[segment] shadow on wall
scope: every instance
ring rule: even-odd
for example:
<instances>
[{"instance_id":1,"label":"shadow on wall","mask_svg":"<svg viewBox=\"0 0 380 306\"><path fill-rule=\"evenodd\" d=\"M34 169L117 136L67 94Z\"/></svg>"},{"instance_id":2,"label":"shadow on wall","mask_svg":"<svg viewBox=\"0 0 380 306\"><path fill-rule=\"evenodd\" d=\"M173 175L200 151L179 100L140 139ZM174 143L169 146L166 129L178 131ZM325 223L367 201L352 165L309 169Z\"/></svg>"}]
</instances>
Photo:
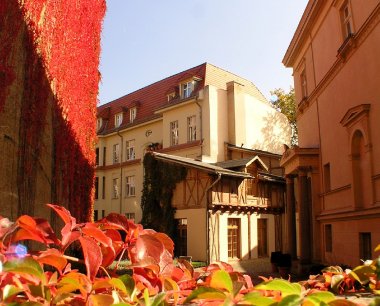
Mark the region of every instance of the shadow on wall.
<instances>
[{"instance_id":1,"label":"shadow on wall","mask_svg":"<svg viewBox=\"0 0 380 306\"><path fill-rule=\"evenodd\" d=\"M17 1L3 1L0 5L0 146L1 153L0 163L0 215L14 219L18 216L25 214L47 218L54 225L55 221L50 218L50 212L44 205L49 202L66 206L79 222L88 221L92 216L92 194L94 171L95 111L99 77L98 71L100 28L105 8L105 4L78 4L67 2L47 3L29 0L25 2L23 11ZM81 5L93 6L94 16L82 18L87 12ZM38 26L33 19L33 14L42 13L43 9L44 19L39 19ZM91 29L90 41L80 41L89 35ZM76 19L65 21L71 15ZM72 14L74 10L78 10L78 14ZM70 40L76 41L70 45Z\"/></svg>"},{"instance_id":2,"label":"shadow on wall","mask_svg":"<svg viewBox=\"0 0 380 306\"><path fill-rule=\"evenodd\" d=\"M271 112L267 112L267 114L263 119L263 125L261 129L261 139L257 141L252 147L252 149L256 149L268 151L273 153L282 154L283 152L283 144L285 143L290 146L291 129L289 124L287 120L283 115L276 111Z\"/></svg>"}]
</instances>

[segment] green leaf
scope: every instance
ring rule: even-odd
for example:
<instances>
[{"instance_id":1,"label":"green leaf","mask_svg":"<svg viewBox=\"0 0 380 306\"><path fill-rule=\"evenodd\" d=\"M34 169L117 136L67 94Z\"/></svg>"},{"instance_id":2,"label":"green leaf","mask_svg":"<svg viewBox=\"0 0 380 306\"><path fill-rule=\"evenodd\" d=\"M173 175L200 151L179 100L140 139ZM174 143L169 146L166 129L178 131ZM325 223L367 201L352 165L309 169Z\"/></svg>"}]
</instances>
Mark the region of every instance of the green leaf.
<instances>
[{"instance_id":1,"label":"green leaf","mask_svg":"<svg viewBox=\"0 0 380 306\"><path fill-rule=\"evenodd\" d=\"M214 272L211 277L210 286L213 288L224 290L226 290L230 293L234 292L233 291L233 283L229 274L229 273L224 270L219 270L215 272Z\"/></svg>"},{"instance_id":2,"label":"green leaf","mask_svg":"<svg viewBox=\"0 0 380 306\"><path fill-rule=\"evenodd\" d=\"M130 275L126 274L119 277L119 278L123 283L126 289L128 294L132 299L134 298L135 290L135 282L133 278Z\"/></svg>"},{"instance_id":3,"label":"green leaf","mask_svg":"<svg viewBox=\"0 0 380 306\"><path fill-rule=\"evenodd\" d=\"M191 292L191 293L186 299L184 303L185 304L191 302L192 300L199 299L220 299L224 300L226 297L225 293L222 291L214 288L206 287L199 287Z\"/></svg>"},{"instance_id":4,"label":"green leaf","mask_svg":"<svg viewBox=\"0 0 380 306\"><path fill-rule=\"evenodd\" d=\"M301 303L302 299L300 295L295 294L293 295L289 295L283 298L278 304L278 306L297 306L301 305Z\"/></svg>"},{"instance_id":5,"label":"green leaf","mask_svg":"<svg viewBox=\"0 0 380 306\"><path fill-rule=\"evenodd\" d=\"M354 268L349 274L349 276L361 283L363 285L367 284L369 281L369 276L375 273L376 269L377 268L373 265L362 265Z\"/></svg>"},{"instance_id":6,"label":"green leaf","mask_svg":"<svg viewBox=\"0 0 380 306\"><path fill-rule=\"evenodd\" d=\"M242 303L245 304L261 306L272 306L277 305L277 302L272 299L273 298L263 296L258 292L252 292L245 295L242 300L242 301L246 303Z\"/></svg>"},{"instance_id":7,"label":"green leaf","mask_svg":"<svg viewBox=\"0 0 380 306\"><path fill-rule=\"evenodd\" d=\"M337 299L335 300L334 300L328 303L329 306L357 306L359 305L349 300L343 299Z\"/></svg>"},{"instance_id":8,"label":"green leaf","mask_svg":"<svg viewBox=\"0 0 380 306\"><path fill-rule=\"evenodd\" d=\"M344 276L340 274L335 274L337 275L333 275L331 279L331 288L334 292L339 293L339 286L342 282L344 280Z\"/></svg>"},{"instance_id":9,"label":"green leaf","mask_svg":"<svg viewBox=\"0 0 380 306\"><path fill-rule=\"evenodd\" d=\"M110 287L118 289L124 293L127 294L127 290L125 285L124 285L123 281L117 278L112 278L108 279L96 280L93 285L93 289L95 290L107 288L111 288Z\"/></svg>"},{"instance_id":10,"label":"green leaf","mask_svg":"<svg viewBox=\"0 0 380 306\"><path fill-rule=\"evenodd\" d=\"M162 293L157 294L154 298L152 303L151 306L158 306L162 304L162 303L165 299L166 293L164 292L160 292Z\"/></svg>"},{"instance_id":11,"label":"green leaf","mask_svg":"<svg viewBox=\"0 0 380 306\"><path fill-rule=\"evenodd\" d=\"M285 280L281 279L275 279L270 281L256 285L254 289L267 290L274 290L281 291L282 295L282 296L295 295L301 295L301 285L297 283L291 283Z\"/></svg>"},{"instance_id":12,"label":"green leaf","mask_svg":"<svg viewBox=\"0 0 380 306\"><path fill-rule=\"evenodd\" d=\"M326 291L319 291L321 292L316 292L309 295L305 298L305 301L309 301L314 303L316 306L326 304L336 299L333 293Z\"/></svg>"},{"instance_id":13,"label":"green leaf","mask_svg":"<svg viewBox=\"0 0 380 306\"><path fill-rule=\"evenodd\" d=\"M32 258L30 257L24 257L26 258L11 260L13 261L7 261L7 262L3 264L3 272L9 272L18 273L22 275L31 275L37 277L44 285L46 282L46 278L43 270L40 264Z\"/></svg>"},{"instance_id":14,"label":"green leaf","mask_svg":"<svg viewBox=\"0 0 380 306\"><path fill-rule=\"evenodd\" d=\"M11 297L19 293L19 292L23 292L25 290L15 287L17 286L7 284L7 285L4 286L3 291L3 295L2 299L5 301L10 297Z\"/></svg>"}]
</instances>

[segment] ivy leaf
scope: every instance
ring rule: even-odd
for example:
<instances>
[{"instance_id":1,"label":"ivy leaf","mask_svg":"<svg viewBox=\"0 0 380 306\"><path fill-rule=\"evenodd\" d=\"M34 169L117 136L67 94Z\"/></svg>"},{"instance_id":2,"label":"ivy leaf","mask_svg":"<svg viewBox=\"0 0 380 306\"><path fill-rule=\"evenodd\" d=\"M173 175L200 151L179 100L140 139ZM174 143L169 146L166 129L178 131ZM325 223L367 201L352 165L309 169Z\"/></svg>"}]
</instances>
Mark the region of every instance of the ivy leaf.
<instances>
[{"instance_id":1,"label":"ivy leaf","mask_svg":"<svg viewBox=\"0 0 380 306\"><path fill-rule=\"evenodd\" d=\"M70 212L65 208L62 206L51 204L47 204L47 206L53 209L60 217L64 222L66 224L70 224L71 231L76 225L76 220L75 218L71 216Z\"/></svg>"},{"instance_id":2,"label":"ivy leaf","mask_svg":"<svg viewBox=\"0 0 380 306\"><path fill-rule=\"evenodd\" d=\"M337 275L333 275L331 279L331 288L334 292L339 293L339 287L342 282L343 282L344 278L344 276L340 274L335 274Z\"/></svg>"},{"instance_id":3,"label":"ivy leaf","mask_svg":"<svg viewBox=\"0 0 380 306\"><path fill-rule=\"evenodd\" d=\"M125 285L121 279L115 278L112 278L108 279L96 280L93 285L93 289L95 290L107 288L111 288L109 287L115 288L121 291L125 294L127 294L127 290Z\"/></svg>"},{"instance_id":4,"label":"ivy leaf","mask_svg":"<svg viewBox=\"0 0 380 306\"><path fill-rule=\"evenodd\" d=\"M250 305L267 306L277 305L277 302L271 298L262 296L259 292L253 292L246 294L241 301L249 303ZM247 303L242 303L245 304Z\"/></svg>"},{"instance_id":5,"label":"ivy leaf","mask_svg":"<svg viewBox=\"0 0 380 306\"><path fill-rule=\"evenodd\" d=\"M90 298L90 305L95 306L106 306L113 305L114 301L114 299L111 295L101 294L91 294L89 300Z\"/></svg>"},{"instance_id":6,"label":"ivy leaf","mask_svg":"<svg viewBox=\"0 0 380 306\"><path fill-rule=\"evenodd\" d=\"M101 250L98 244L91 238L83 236L82 236L78 238L80 242L82 247L85 263L87 270L87 275L90 279L94 279L98 271L102 261L102 255Z\"/></svg>"},{"instance_id":7,"label":"ivy leaf","mask_svg":"<svg viewBox=\"0 0 380 306\"><path fill-rule=\"evenodd\" d=\"M199 287L191 292L191 293L186 299L184 303L184 304L189 303L194 300L197 299L219 300L223 300L227 297L226 296L224 292L218 289L207 287Z\"/></svg>"},{"instance_id":8,"label":"ivy leaf","mask_svg":"<svg viewBox=\"0 0 380 306\"><path fill-rule=\"evenodd\" d=\"M300 295L296 294L290 294L292 295L288 295L281 300L278 304L278 306L297 306L301 305L301 303L302 299Z\"/></svg>"},{"instance_id":9,"label":"ivy leaf","mask_svg":"<svg viewBox=\"0 0 380 306\"><path fill-rule=\"evenodd\" d=\"M362 265L354 268L349 274L349 276L361 283L363 285L367 284L369 281L369 276L375 273L376 271L376 267L373 265Z\"/></svg>"},{"instance_id":10,"label":"ivy leaf","mask_svg":"<svg viewBox=\"0 0 380 306\"><path fill-rule=\"evenodd\" d=\"M162 293L157 294L154 298L152 302L151 306L159 306L163 304L161 303L165 300L166 294L165 292L160 292Z\"/></svg>"},{"instance_id":11,"label":"ivy leaf","mask_svg":"<svg viewBox=\"0 0 380 306\"><path fill-rule=\"evenodd\" d=\"M35 277L44 284L46 284L46 278L43 270L41 266L37 261L30 257L25 257L25 258L8 261L3 264L3 272L11 272L20 274L24 276L32 276L32 280L33 279L33 277L35 282Z\"/></svg>"},{"instance_id":12,"label":"ivy leaf","mask_svg":"<svg viewBox=\"0 0 380 306\"><path fill-rule=\"evenodd\" d=\"M67 264L67 261L59 251L55 249L49 249L45 251L42 251L40 255L36 258L38 262L42 264L46 264L50 265L54 267L62 274L62 270L64 269Z\"/></svg>"},{"instance_id":13,"label":"ivy leaf","mask_svg":"<svg viewBox=\"0 0 380 306\"><path fill-rule=\"evenodd\" d=\"M301 286L297 283L291 283L285 280L281 279L276 279L263 283L259 284L255 286L255 289L266 290L274 290L281 291L282 295L282 296L295 295L301 295Z\"/></svg>"},{"instance_id":14,"label":"ivy leaf","mask_svg":"<svg viewBox=\"0 0 380 306\"><path fill-rule=\"evenodd\" d=\"M333 293L326 291L319 291L321 292L316 292L309 295L305 298L305 306L307 305L307 302L309 302L316 306L322 305L326 305L330 302L334 300L335 300L335 296Z\"/></svg>"},{"instance_id":15,"label":"ivy leaf","mask_svg":"<svg viewBox=\"0 0 380 306\"><path fill-rule=\"evenodd\" d=\"M93 238L97 241L101 243L106 246L112 246L112 240L108 237L106 236L104 232L97 227L97 226L92 223L86 223L86 225L85 226L81 228L82 233L87 235L88 236Z\"/></svg>"},{"instance_id":16,"label":"ivy leaf","mask_svg":"<svg viewBox=\"0 0 380 306\"><path fill-rule=\"evenodd\" d=\"M217 289L226 290L230 293L232 293L234 288L233 287L233 283L229 274L229 273L223 270L218 270L220 271L215 271L211 276L210 286Z\"/></svg>"},{"instance_id":17,"label":"ivy leaf","mask_svg":"<svg viewBox=\"0 0 380 306\"><path fill-rule=\"evenodd\" d=\"M130 275L126 274L119 277L119 278L123 283L126 289L129 296L133 299L135 291L135 282L133 278Z\"/></svg>"},{"instance_id":18,"label":"ivy leaf","mask_svg":"<svg viewBox=\"0 0 380 306\"><path fill-rule=\"evenodd\" d=\"M17 287L13 285L8 284L3 287L2 300L5 301L9 298L19 293L24 291L24 289L17 288Z\"/></svg>"}]
</instances>

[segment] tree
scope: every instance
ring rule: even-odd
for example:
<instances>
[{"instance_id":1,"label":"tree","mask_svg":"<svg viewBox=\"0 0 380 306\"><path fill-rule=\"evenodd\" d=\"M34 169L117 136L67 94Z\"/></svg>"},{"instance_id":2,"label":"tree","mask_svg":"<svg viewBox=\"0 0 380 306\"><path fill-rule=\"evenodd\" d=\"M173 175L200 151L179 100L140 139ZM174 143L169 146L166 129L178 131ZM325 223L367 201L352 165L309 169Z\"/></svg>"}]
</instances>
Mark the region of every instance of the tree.
<instances>
[{"instance_id":1,"label":"tree","mask_svg":"<svg viewBox=\"0 0 380 306\"><path fill-rule=\"evenodd\" d=\"M298 133L296 117L297 108L296 108L294 87L293 89L292 86L287 94L284 90L280 88L274 89L271 93L273 99L271 99L272 106L286 116L291 126L292 132L291 141L291 145L293 146L298 144Z\"/></svg>"}]
</instances>

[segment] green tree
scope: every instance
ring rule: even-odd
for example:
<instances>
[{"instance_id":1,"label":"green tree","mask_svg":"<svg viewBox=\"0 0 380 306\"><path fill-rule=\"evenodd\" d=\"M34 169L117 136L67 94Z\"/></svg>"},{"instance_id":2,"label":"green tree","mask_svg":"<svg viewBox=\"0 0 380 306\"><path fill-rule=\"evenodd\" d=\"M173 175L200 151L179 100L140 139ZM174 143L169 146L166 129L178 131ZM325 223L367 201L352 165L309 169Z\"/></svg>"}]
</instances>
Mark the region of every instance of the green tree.
<instances>
[{"instance_id":1,"label":"green tree","mask_svg":"<svg viewBox=\"0 0 380 306\"><path fill-rule=\"evenodd\" d=\"M294 88L291 87L288 93L284 91L284 90L280 88L274 89L271 93L272 97L271 102L273 107L282 113L287 117L292 129L291 146L298 145L298 131L297 127L296 114L297 110L295 100L295 93Z\"/></svg>"}]
</instances>

